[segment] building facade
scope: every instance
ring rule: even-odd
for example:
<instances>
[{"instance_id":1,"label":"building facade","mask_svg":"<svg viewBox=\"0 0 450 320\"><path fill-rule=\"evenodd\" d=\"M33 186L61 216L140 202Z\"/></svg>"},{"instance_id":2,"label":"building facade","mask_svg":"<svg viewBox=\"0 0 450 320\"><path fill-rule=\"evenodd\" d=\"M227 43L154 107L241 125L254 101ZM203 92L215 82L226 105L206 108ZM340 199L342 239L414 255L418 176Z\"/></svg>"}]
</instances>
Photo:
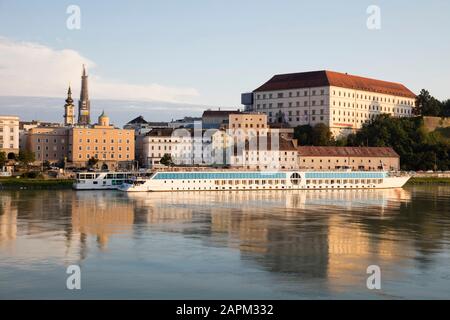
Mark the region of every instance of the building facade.
<instances>
[{"instance_id":1,"label":"building facade","mask_svg":"<svg viewBox=\"0 0 450 320\"><path fill-rule=\"evenodd\" d=\"M161 129L168 128L168 122L149 122L145 120L143 116L138 116L130 121L124 125L123 129L133 129L135 132L135 157L139 164L140 165L145 165L147 159L144 157L143 146L144 138L151 130L156 129Z\"/></svg>"},{"instance_id":2,"label":"building facade","mask_svg":"<svg viewBox=\"0 0 450 320\"><path fill-rule=\"evenodd\" d=\"M75 167L85 167L91 158L98 159L97 167L104 169L115 169L119 167L133 166L135 160L134 129L120 129L115 127L109 123L109 119L103 112L98 119L98 124L90 126L81 126L70 128L68 137L69 143L69 148L68 159Z\"/></svg>"},{"instance_id":3,"label":"building facade","mask_svg":"<svg viewBox=\"0 0 450 320\"><path fill-rule=\"evenodd\" d=\"M68 140L69 128L65 127L33 127L26 132L26 149L34 153L35 157L35 163L40 164L44 162L48 162L53 164L57 164L66 161L69 153L69 142Z\"/></svg>"},{"instance_id":4,"label":"building facade","mask_svg":"<svg viewBox=\"0 0 450 320\"><path fill-rule=\"evenodd\" d=\"M330 71L315 71L309 72L276 75L264 84L253 91L251 100L246 96L247 110L262 112L268 115L268 122L273 123L286 123L293 127L300 125L315 125L319 123L324 123L329 127L334 136L347 135L361 128L362 124L371 120L380 114L389 114L394 117L403 117L412 116L412 110L415 104L416 95L402 84L361 77Z\"/></svg>"},{"instance_id":5,"label":"building facade","mask_svg":"<svg viewBox=\"0 0 450 320\"><path fill-rule=\"evenodd\" d=\"M12 159L19 153L19 117L15 116L0 116L0 152L5 152L7 158Z\"/></svg>"},{"instance_id":6,"label":"building facade","mask_svg":"<svg viewBox=\"0 0 450 320\"><path fill-rule=\"evenodd\" d=\"M161 158L166 154L170 155L174 164L190 166L196 164L202 165L205 164L210 164L209 153L211 142L211 137L205 134L205 130L198 130L197 134L193 129L179 128L175 129L171 128L164 128L160 129L154 129L145 135L143 139L142 160L141 164L148 168L152 168L162 166L160 162Z\"/></svg>"},{"instance_id":7,"label":"building facade","mask_svg":"<svg viewBox=\"0 0 450 320\"><path fill-rule=\"evenodd\" d=\"M346 169L359 170L385 170L396 171L400 170L400 157L391 147L346 147L324 146L298 146L298 161L299 167L303 169L324 170Z\"/></svg>"},{"instance_id":8,"label":"building facade","mask_svg":"<svg viewBox=\"0 0 450 320\"><path fill-rule=\"evenodd\" d=\"M166 154L174 155L176 145L178 144L178 139L172 136L174 129L170 128L166 128L162 129L155 129L146 134L142 139L142 156L138 157L141 159L140 163L146 167L151 168L159 166L161 158Z\"/></svg>"},{"instance_id":9,"label":"building facade","mask_svg":"<svg viewBox=\"0 0 450 320\"><path fill-rule=\"evenodd\" d=\"M245 141L245 146L243 150L239 150L239 146L236 146L234 154L231 158L231 166L236 167L241 167L250 170L294 170L299 168L298 163L297 140L288 140L281 138L268 135L264 136L255 137L249 140Z\"/></svg>"},{"instance_id":10,"label":"building facade","mask_svg":"<svg viewBox=\"0 0 450 320\"><path fill-rule=\"evenodd\" d=\"M26 149L34 152L37 165L46 162L53 164L67 163L67 165L77 167L84 167L88 166L89 159L94 158L98 160L96 167L106 169L115 169L119 167L129 167L134 165L134 130L130 129L120 129L115 127L109 123L109 119L103 112L99 118L97 124L88 126L77 126L66 127L62 126L54 127L43 126L30 128L25 134L26 140Z\"/></svg>"}]
</instances>

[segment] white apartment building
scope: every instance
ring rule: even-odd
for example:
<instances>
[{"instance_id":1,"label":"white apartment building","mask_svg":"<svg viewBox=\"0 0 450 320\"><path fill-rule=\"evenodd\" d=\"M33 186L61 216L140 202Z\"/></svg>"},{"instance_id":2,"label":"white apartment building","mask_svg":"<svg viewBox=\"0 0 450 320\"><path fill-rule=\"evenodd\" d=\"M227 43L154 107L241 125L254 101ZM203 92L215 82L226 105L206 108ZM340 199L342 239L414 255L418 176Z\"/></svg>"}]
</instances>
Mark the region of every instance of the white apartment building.
<instances>
[{"instance_id":1,"label":"white apartment building","mask_svg":"<svg viewBox=\"0 0 450 320\"><path fill-rule=\"evenodd\" d=\"M160 161L165 154L171 155L173 162L178 165L187 165L202 164L208 160L204 158L206 150L211 144L211 140L205 132L200 130L198 138L195 134L194 131L183 128L179 128L175 129L171 128L165 128L163 129L153 129L143 137L142 146L142 155L138 156L142 159L141 165L150 168L161 166Z\"/></svg>"},{"instance_id":2,"label":"white apartment building","mask_svg":"<svg viewBox=\"0 0 450 320\"><path fill-rule=\"evenodd\" d=\"M235 167L240 167L251 170L294 170L299 168L298 161L297 140L287 140L277 137L271 137L271 135L255 137L249 140L245 141L245 144L240 151L238 146L236 146L234 153L231 157L231 165Z\"/></svg>"},{"instance_id":3,"label":"white apartment building","mask_svg":"<svg viewBox=\"0 0 450 320\"><path fill-rule=\"evenodd\" d=\"M14 155L19 153L19 117L15 116L0 116L0 152L5 152L9 159L13 158L13 154Z\"/></svg>"},{"instance_id":4,"label":"white apartment building","mask_svg":"<svg viewBox=\"0 0 450 320\"><path fill-rule=\"evenodd\" d=\"M383 113L389 114L394 117L400 117L411 116L415 101L416 95L402 84L361 77L330 71L314 71L308 72L276 75L261 86L253 91L251 100L246 99L248 104L245 109L267 114L269 123L286 123L293 127L300 125L315 125L322 122L327 125L335 136L347 135L361 128L362 124Z\"/></svg>"}]
</instances>

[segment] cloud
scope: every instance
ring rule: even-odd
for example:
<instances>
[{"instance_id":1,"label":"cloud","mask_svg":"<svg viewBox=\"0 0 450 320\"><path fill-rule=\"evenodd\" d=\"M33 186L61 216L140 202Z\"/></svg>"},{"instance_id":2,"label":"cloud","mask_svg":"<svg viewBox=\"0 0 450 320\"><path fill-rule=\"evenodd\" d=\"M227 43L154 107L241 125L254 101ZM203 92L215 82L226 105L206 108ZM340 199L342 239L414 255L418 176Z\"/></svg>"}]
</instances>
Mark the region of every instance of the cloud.
<instances>
[{"instance_id":1,"label":"cloud","mask_svg":"<svg viewBox=\"0 0 450 320\"><path fill-rule=\"evenodd\" d=\"M12 41L6 38L0 37L0 96L9 96L64 97L69 81L75 90L80 87L81 64L87 65L90 75L90 94L98 99L137 100L148 101L191 102L200 95L197 90L192 88L168 87L153 83L147 84L129 84L113 79L105 79L95 74L95 63L75 50L67 49L58 50L36 43Z\"/></svg>"}]
</instances>

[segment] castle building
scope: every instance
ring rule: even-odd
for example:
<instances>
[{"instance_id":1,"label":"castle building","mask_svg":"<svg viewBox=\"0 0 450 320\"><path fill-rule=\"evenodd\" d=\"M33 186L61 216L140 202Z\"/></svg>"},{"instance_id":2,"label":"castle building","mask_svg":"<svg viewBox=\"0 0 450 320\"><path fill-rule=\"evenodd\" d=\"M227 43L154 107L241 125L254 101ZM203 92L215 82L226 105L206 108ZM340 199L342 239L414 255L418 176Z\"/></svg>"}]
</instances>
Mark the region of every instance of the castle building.
<instances>
[{"instance_id":1,"label":"castle building","mask_svg":"<svg viewBox=\"0 0 450 320\"><path fill-rule=\"evenodd\" d=\"M356 131L364 124L380 114L388 114L394 117L407 117L412 116L412 110L415 104L416 95L402 84L373 79L331 71L324 70L318 71L276 75L252 92L242 95L242 102L245 106L246 111L262 112L268 115L269 123L286 123L293 127L301 125L309 125L313 126L319 123L327 124L334 136L344 136Z\"/></svg>"},{"instance_id":2,"label":"castle building","mask_svg":"<svg viewBox=\"0 0 450 320\"><path fill-rule=\"evenodd\" d=\"M88 91L88 75L87 75L85 66L83 64L83 70L81 86L81 90L79 103L78 122L79 125L89 125L90 123L90 103Z\"/></svg>"}]
</instances>

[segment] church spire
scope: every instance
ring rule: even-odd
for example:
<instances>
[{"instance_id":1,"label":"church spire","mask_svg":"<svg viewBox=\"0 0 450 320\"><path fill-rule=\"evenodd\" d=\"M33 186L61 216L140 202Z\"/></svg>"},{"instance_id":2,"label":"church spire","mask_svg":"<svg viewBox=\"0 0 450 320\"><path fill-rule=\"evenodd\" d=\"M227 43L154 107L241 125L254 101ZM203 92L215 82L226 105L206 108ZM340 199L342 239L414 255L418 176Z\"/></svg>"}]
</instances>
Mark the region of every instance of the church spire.
<instances>
[{"instance_id":1,"label":"church spire","mask_svg":"<svg viewBox=\"0 0 450 320\"><path fill-rule=\"evenodd\" d=\"M88 76L87 74L85 65L83 63L83 68L81 88L79 104L78 124L82 125L86 125L90 124L90 103L88 91Z\"/></svg>"},{"instance_id":2,"label":"church spire","mask_svg":"<svg viewBox=\"0 0 450 320\"><path fill-rule=\"evenodd\" d=\"M72 93L70 83L68 88L67 95L67 99L65 100L67 104L73 104Z\"/></svg>"},{"instance_id":3,"label":"church spire","mask_svg":"<svg viewBox=\"0 0 450 320\"><path fill-rule=\"evenodd\" d=\"M72 93L70 85L69 85L67 93L67 99L65 100L66 104L64 106L65 111L64 116L64 122L66 126L71 126L75 124L75 107L73 103L73 100L71 96Z\"/></svg>"}]
</instances>

